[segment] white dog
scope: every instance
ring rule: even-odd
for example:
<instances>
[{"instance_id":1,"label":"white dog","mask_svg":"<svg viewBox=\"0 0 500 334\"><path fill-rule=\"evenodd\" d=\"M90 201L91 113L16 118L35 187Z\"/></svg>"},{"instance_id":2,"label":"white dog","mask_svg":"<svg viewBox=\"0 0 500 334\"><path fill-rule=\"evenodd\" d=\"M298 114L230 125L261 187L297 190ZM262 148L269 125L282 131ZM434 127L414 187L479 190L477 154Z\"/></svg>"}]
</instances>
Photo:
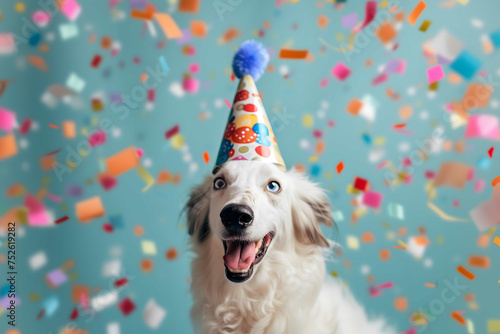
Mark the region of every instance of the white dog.
<instances>
[{"instance_id":1,"label":"white dog","mask_svg":"<svg viewBox=\"0 0 500 334\"><path fill-rule=\"evenodd\" d=\"M196 256L192 264L192 283L191 288L194 299L191 315L196 333L254 333L361 334L396 333L381 319L369 320L364 310L340 283L327 275L324 256L325 249L331 245L321 232L320 223L333 226L329 203L323 191L299 172L294 170L284 172L274 165L257 161L230 161L215 169L213 175L207 176L204 182L193 190L187 208L189 231Z\"/></svg>"}]
</instances>

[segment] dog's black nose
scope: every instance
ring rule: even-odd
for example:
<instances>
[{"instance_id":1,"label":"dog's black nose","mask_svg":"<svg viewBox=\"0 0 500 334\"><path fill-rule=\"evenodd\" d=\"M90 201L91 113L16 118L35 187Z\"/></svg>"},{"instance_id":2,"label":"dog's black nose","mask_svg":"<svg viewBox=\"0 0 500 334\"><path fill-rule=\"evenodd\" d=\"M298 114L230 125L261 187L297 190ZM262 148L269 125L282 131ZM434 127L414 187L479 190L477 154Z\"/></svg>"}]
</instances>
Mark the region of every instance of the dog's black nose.
<instances>
[{"instance_id":1,"label":"dog's black nose","mask_svg":"<svg viewBox=\"0 0 500 334\"><path fill-rule=\"evenodd\" d=\"M244 205L234 204L230 204L223 208L220 214L221 220L223 224L226 228L231 229L237 230L245 228L250 225L253 221L253 212L250 207Z\"/></svg>"}]
</instances>

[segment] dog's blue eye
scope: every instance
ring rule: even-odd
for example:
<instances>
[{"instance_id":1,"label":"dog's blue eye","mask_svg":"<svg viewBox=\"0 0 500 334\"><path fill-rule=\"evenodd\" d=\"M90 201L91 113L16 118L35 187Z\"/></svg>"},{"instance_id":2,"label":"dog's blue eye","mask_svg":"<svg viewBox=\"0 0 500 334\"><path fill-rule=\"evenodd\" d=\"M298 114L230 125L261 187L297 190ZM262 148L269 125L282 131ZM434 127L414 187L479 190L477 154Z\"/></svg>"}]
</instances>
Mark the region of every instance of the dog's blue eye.
<instances>
[{"instance_id":1,"label":"dog's blue eye","mask_svg":"<svg viewBox=\"0 0 500 334\"><path fill-rule=\"evenodd\" d=\"M224 180L225 179L220 178L216 178L218 179L215 179L214 184L214 189L218 190L224 188L226 184Z\"/></svg>"},{"instance_id":2,"label":"dog's blue eye","mask_svg":"<svg viewBox=\"0 0 500 334\"><path fill-rule=\"evenodd\" d=\"M267 190L268 190L272 192L276 193L280 191L280 187L279 183L275 181L270 181L267 186Z\"/></svg>"}]
</instances>

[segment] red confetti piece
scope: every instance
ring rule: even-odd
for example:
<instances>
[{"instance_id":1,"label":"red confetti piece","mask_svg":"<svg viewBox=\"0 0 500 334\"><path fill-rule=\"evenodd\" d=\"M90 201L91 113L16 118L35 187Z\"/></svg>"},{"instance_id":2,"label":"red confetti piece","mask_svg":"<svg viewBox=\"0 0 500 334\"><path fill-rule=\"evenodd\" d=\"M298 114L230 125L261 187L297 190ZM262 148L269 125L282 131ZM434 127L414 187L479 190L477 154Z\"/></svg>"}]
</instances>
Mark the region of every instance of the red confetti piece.
<instances>
[{"instance_id":1,"label":"red confetti piece","mask_svg":"<svg viewBox=\"0 0 500 334\"><path fill-rule=\"evenodd\" d=\"M27 134L30 129L32 121L28 118L24 119L20 127L19 132L22 136L23 135Z\"/></svg>"},{"instance_id":2,"label":"red confetti piece","mask_svg":"<svg viewBox=\"0 0 500 334\"><path fill-rule=\"evenodd\" d=\"M103 226L103 230L108 233L112 233L113 231L113 227L112 225L108 223L104 223Z\"/></svg>"},{"instance_id":3,"label":"red confetti piece","mask_svg":"<svg viewBox=\"0 0 500 334\"><path fill-rule=\"evenodd\" d=\"M55 129L59 129L59 126L49 123L49 125L50 127Z\"/></svg>"},{"instance_id":4,"label":"red confetti piece","mask_svg":"<svg viewBox=\"0 0 500 334\"><path fill-rule=\"evenodd\" d=\"M128 283L128 279L126 278L123 278L119 279L114 282L114 286L118 288L119 287L126 285Z\"/></svg>"},{"instance_id":5,"label":"red confetti piece","mask_svg":"<svg viewBox=\"0 0 500 334\"><path fill-rule=\"evenodd\" d=\"M59 224L69 219L69 217L67 216L65 216L55 221L55 224Z\"/></svg>"},{"instance_id":6,"label":"red confetti piece","mask_svg":"<svg viewBox=\"0 0 500 334\"><path fill-rule=\"evenodd\" d=\"M75 320L78 316L79 313L77 308L74 308L70 316L70 320Z\"/></svg>"},{"instance_id":7,"label":"red confetti piece","mask_svg":"<svg viewBox=\"0 0 500 334\"><path fill-rule=\"evenodd\" d=\"M208 152L206 150L203 154L203 157L205 164L208 164L210 160L210 157Z\"/></svg>"},{"instance_id":8,"label":"red confetti piece","mask_svg":"<svg viewBox=\"0 0 500 334\"><path fill-rule=\"evenodd\" d=\"M45 154L45 156L53 155L61 151L61 149Z\"/></svg>"},{"instance_id":9,"label":"red confetti piece","mask_svg":"<svg viewBox=\"0 0 500 334\"><path fill-rule=\"evenodd\" d=\"M46 310L42 309L37 316L37 321L39 319L44 315L45 311Z\"/></svg>"},{"instance_id":10,"label":"red confetti piece","mask_svg":"<svg viewBox=\"0 0 500 334\"><path fill-rule=\"evenodd\" d=\"M177 124L166 132L165 137L166 135L166 139L169 139L178 133L179 133L180 128L178 124Z\"/></svg>"},{"instance_id":11,"label":"red confetti piece","mask_svg":"<svg viewBox=\"0 0 500 334\"><path fill-rule=\"evenodd\" d=\"M337 164L336 169L338 174L340 174L343 170L344 169L344 165L342 161L341 162Z\"/></svg>"},{"instance_id":12,"label":"red confetti piece","mask_svg":"<svg viewBox=\"0 0 500 334\"><path fill-rule=\"evenodd\" d=\"M405 250L406 248L405 247L393 246L394 248L399 249Z\"/></svg>"},{"instance_id":13,"label":"red confetti piece","mask_svg":"<svg viewBox=\"0 0 500 334\"><path fill-rule=\"evenodd\" d=\"M365 18L363 23L360 27L356 27L352 30L356 33L360 31L365 27L372 22L375 17L377 9L377 2L375 1L369 1L366 3L365 12Z\"/></svg>"},{"instance_id":14,"label":"red confetti piece","mask_svg":"<svg viewBox=\"0 0 500 334\"><path fill-rule=\"evenodd\" d=\"M491 147L488 151L489 157L492 158L494 150L494 147Z\"/></svg>"},{"instance_id":15,"label":"red confetti piece","mask_svg":"<svg viewBox=\"0 0 500 334\"><path fill-rule=\"evenodd\" d=\"M398 124L394 125L394 128L402 128L406 127L407 124L405 123L401 124Z\"/></svg>"},{"instance_id":16,"label":"red confetti piece","mask_svg":"<svg viewBox=\"0 0 500 334\"><path fill-rule=\"evenodd\" d=\"M95 68L97 68L101 62L102 61L102 57L99 55L95 55L91 63L91 66Z\"/></svg>"},{"instance_id":17,"label":"red confetti piece","mask_svg":"<svg viewBox=\"0 0 500 334\"><path fill-rule=\"evenodd\" d=\"M118 305L119 308L126 317L128 315L136 309L135 305L130 298L127 297L118 304Z\"/></svg>"}]
</instances>

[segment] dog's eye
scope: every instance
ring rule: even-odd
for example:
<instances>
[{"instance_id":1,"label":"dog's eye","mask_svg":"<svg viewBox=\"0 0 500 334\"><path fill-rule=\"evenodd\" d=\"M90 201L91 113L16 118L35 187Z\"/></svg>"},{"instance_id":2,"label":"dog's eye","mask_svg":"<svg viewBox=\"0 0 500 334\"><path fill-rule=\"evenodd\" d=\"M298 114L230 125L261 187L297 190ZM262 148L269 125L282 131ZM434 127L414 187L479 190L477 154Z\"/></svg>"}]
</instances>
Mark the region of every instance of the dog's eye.
<instances>
[{"instance_id":1,"label":"dog's eye","mask_svg":"<svg viewBox=\"0 0 500 334\"><path fill-rule=\"evenodd\" d=\"M216 180L215 178L214 185L214 189L218 190L224 188L226 184L223 178L217 178Z\"/></svg>"},{"instance_id":2,"label":"dog's eye","mask_svg":"<svg viewBox=\"0 0 500 334\"><path fill-rule=\"evenodd\" d=\"M270 192L277 193L280 191L280 187L279 183L275 181L272 181L268 183L267 188Z\"/></svg>"}]
</instances>

